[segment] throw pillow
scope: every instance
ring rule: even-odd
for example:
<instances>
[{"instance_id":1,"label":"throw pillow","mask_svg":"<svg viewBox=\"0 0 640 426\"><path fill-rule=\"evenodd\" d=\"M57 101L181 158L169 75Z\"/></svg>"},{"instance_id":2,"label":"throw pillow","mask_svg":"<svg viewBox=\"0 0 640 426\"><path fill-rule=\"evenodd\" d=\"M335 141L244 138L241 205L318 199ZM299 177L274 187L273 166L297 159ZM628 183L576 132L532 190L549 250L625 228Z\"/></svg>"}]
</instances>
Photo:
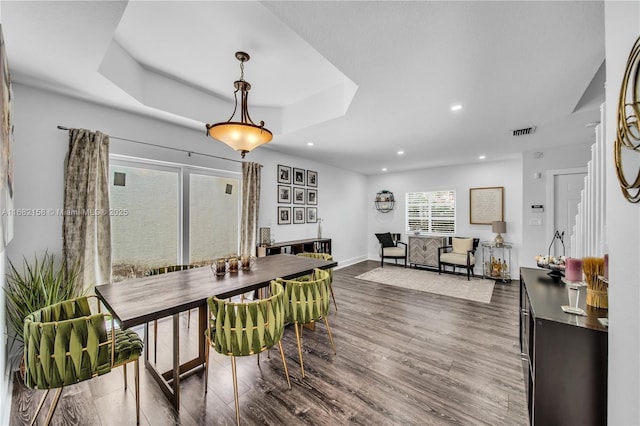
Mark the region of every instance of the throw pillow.
<instances>
[{"instance_id":1,"label":"throw pillow","mask_svg":"<svg viewBox=\"0 0 640 426\"><path fill-rule=\"evenodd\" d=\"M460 254L465 254L465 256L468 251L473 249L473 238L457 238L453 237L452 240L452 252Z\"/></svg>"},{"instance_id":2,"label":"throw pillow","mask_svg":"<svg viewBox=\"0 0 640 426\"><path fill-rule=\"evenodd\" d=\"M392 238L390 233L388 232L386 233L382 233L378 234L378 233L375 234L380 243L382 244L383 248L386 247L395 247L395 245Z\"/></svg>"}]
</instances>

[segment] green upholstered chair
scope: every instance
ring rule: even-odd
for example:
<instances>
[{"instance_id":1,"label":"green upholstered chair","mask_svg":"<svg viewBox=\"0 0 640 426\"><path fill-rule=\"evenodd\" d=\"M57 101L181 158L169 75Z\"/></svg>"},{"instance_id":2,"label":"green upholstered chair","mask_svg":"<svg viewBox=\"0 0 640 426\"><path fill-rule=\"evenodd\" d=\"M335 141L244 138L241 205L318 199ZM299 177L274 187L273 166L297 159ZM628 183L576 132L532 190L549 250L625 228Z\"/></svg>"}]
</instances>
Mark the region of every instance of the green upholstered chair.
<instances>
[{"instance_id":1,"label":"green upholstered chair","mask_svg":"<svg viewBox=\"0 0 640 426\"><path fill-rule=\"evenodd\" d=\"M62 391L64 387L110 372L112 368L122 365L124 369L125 385L126 390L126 363L134 362L136 406L136 423L140 423L139 398L139 360L143 347L142 341L135 332L115 327L111 315L99 312L99 302L97 313L92 312L89 300L96 296L84 296L45 307L31 314L24 319L24 341L25 383L29 388L47 390L38 407L32 421L34 423L51 389L58 388L45 422L48 426L52 418Z\"/></svg>"},{"instance_id":2,"label":"green upholstered chair","mask_svg":"<svg viewBox=\"0 0 640 426\"><path fill-rule=\"evenodd\" d=\"M209 324L206 332L205 381L205 392L207 391L208 379L209 349L212 345L216 352L231 357L236 415L237 424L240 425L240 417L238 395L236 365L236 357L258 354L277 344L279 348L289 389L291 389L288 371L281 340L284 330L285 293L283 288L279 283L271 282L269 290L270 296L264 299L238 303L211 297L207 299L209 314Z\"/></svg>"},{"instance_id":3,"label":"green upholstered chair","mask_svg":"<svg viewBox=\"0 0 640 426\"><path fill-rule=\"evenodd\" d=\"M186 270L196 268L202 266L202 265L191 264L193 265L176 265L166 266L148 270L145 273L146 276L151 276L163 274L173 272ZM158 325L158 321L157 318L154 322L153 331L154 329L154 363L157 363L157 347ZM189 309L187 318L188 320L188 327L190 323L190 315L191 311ZM148 331L148 327L146 327L145 331Z\"/></svg>"},{"instance_id":4,"label":"green upholstered chair","mask_svg":"<svg viewBox=\"0 0 640 426\"><path fill-rule=\"evenodd\" d=\"M332 255L327 253L302 252L304 253L298 253L298 256L300 256L318 259L332 261L333 259ZM334 306L337 312L337 306L332 286L333 280L333 268L325 269L329 274L330 279L330 283L329 285L331 296L333 300Z\"/></svg>"},{"instance_id":5,"label":"green upholstered chair","mask_svg":"<svg viewBox=\"0 0 640 426\"><path fill-rule=\"evenodd\" d=\"M302 325L312 323L324 319L332 347L335 355L336 351L327 317L330 304L329 296L330 292L330 276L328 271L315 269L311 276L295 280L286 280L278 278L276 282L280 283L284 286L286 295L285 312L285 321L294 324L296 335L302 376L304 379L304 369L301 340Z\"/></svg>"}]
</instances>

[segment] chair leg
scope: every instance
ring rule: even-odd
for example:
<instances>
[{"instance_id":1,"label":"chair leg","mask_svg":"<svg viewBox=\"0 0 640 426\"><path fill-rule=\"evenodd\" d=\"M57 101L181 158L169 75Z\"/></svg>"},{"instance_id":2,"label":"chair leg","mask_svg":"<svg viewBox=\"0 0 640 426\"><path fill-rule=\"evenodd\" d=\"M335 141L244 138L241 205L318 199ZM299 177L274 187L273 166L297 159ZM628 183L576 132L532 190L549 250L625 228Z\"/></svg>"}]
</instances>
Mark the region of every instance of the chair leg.
<instances>
[{"instance_id":1,"label":"chair leg","mask_svg":"<svg viewBox=\"0 0 640 426\"><path fill-rule=\"evenodd\" d=\"M63 387L62 387L57 390L57 391L55 395L46 419L45 422L45 426L48 426L51 422L54 413L56 408L57 408L58 402L63 389Z\"/></svg>"},{"instance_id":2,"label":"chair leg","mask_svg":"<svg viewBox=\"0 0 640 426\"><path fill-rule=\"evenodd\" d=\"M32 419L29 426L33 426L35 423L35 421L41 410L44 404L44 403L50 392L50 389L47 389L40 402Z\"/></svg>"},{"instance_id":3,"label":"chair leg","mask_svg":"<svg viewBox=\"0 0 640 426\"><path fill-rule=\"evenodd\" d=\"M124 389L127 390L127 373L126 364L123 364L124 382Z\"/></svg>"},{"instance_id":4,"label":"chair leg","mask_svg":"<svg viewBox=\"0 0 640 426\"><path fill-rule=\"evenodd\" d=\"M289 389L291 389L291 387L289 375L285 357L282 344L282 343L281 339L278 343L282 361L283 363L284 368L286 377L288 384Z\"/></svg>"},{"instance_id":5,"label":"chair leg","mask_svg":"<svg viewBox=\"0 0 640 426\"><path fill-rule=\"evenodd\" d=\"M154 363L158 364L157 363L157 347L158 327L158 320L154 320Z\"/></svg>"},{"instance_id":6,"label":"chair leg","mask_svg":"<svg viewBox=\"0 0 640 426\"><path fill-rule=\"evenodd\" d=\"M210 341L208 335L205 340L205 389L205 393L207 393L208 389L208 375L209 359Z\"/></svg>"},{"instance_id":7,"label":"chair leg","mask_svg":"<svg viewBox=\"0 0 640 426\"><path fill-rule=\"evenodd\" d=\"M332 299L333 299L335 309L337 312L337 304L335 298L333 289L331 284L330 286L330 290Z\"/></svg>"},{"instance_id":8,"label":"chair leg","mask_svg":"<svg viewBox=\"0 0 640 426\"><path fill-rule=\"evenodd\" d=\"M234 396L236 413L236 417L237 425L240 426L239 400L238 397L237 379L236 362L235 356L231 356L232 371L234 391Z\"/></svg>"},{"instance_id":9,"label":"chair leg","mask_svg":"<svg viewBox=\"0 0 640 426\"><path fill-rule=\"evenodd\" d=\"M328 333L330 340L332 346L334 351L334 354L337 354L336 348L334 343L330 327L326 315L324 318L325 324L327 328Z\"/></svg>"},{"instance_id":10,"label":"chair leg","mask_svg":"<svg viewBox=\"0 0 640 426\"><path fill-rule=\"evenodd\" d=\"M136 424L139 425L140 423L140 395L139 372L139 359L134 360L134 376L135 388L136 410Z\"/></svg>"},{"instance_id":11,"label":"chair leg","mask_svg":"<svg viewBox=\"0 0 640 426\"><path fill-rule=\"evenodd\" d=\"M301 346L300 333L298 330L298 323L294 322L294 329L295 327L297 341L299 356L302 378L304 378L304 368L302 351Z\"/></svg>"},{"instance_id":12,"label":"chair leg","mask_svg":"<svg viewBox=\"0 0 640 426\"><path fill-rule=\"evenodd\" d=\"M441 264L442 263L438 262L438 272L440 276L441 273Z\"/></svg>"}]
</instances>

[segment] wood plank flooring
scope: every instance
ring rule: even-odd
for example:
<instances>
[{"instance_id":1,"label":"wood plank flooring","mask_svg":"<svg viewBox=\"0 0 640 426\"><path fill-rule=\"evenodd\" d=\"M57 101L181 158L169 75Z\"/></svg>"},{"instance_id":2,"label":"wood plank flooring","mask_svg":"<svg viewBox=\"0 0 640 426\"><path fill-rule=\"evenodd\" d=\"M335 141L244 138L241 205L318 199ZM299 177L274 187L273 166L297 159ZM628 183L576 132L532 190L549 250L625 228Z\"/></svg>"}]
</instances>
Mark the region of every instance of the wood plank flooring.
<instances>
[{"instance_id":1,"label":"wood plank flooring","mask_svg":"<svg viewBox=\"0 0 640 426\"><path fill-rule=\"evenodd\" d=\"M292 386L288 389L277 347L272 348L268 357L263 353L258 364L255 357L238 358L238 378L242 424L249 425L526 425L528 421L518 341L518 283L496 284L490 305L359 280L354 277L378 266L378 262L366 261L335 271L333 286L338 305L337 312L332 306L329 318L338 353L334 355L323 323L303 333L305 378L301 379L294 329L288 326L283 340ZM179 413L174 410L141 364L141 425L230 425L235 423L235 416L230 359L211 350L208 391L204 394L204 372L199 371L181 381L181 407ZM65 389L52 423L56 425L135 425L135 405L132 368L127 368L129 388L124 391L122 367L106 375ZM11 426L27 424L42 394L26 388L16 381L13 392ZM181 344L182 360L195 355L197 338L196 314L189 329L186 314L181 317L183 327ZM158 361L162 367L170 368L171 321L163 319L160 323ZM38 419L41 425L46 415L46 405Z\"/></svg>"}]
</instances>

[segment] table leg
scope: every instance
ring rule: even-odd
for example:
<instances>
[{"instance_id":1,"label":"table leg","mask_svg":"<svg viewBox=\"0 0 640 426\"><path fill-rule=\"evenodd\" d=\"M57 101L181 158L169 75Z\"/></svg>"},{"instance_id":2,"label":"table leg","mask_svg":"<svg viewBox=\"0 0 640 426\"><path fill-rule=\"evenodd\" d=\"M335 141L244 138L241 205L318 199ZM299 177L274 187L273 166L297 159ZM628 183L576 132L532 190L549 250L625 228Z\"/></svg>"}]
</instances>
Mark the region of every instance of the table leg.
<instances>
[{"instance_id":1,"label":"table leg","mask_svg":"<svg viewBox=\"0 0 640 426\"><path fill-rule=\"evenodd\" d=\"M174 314L173 317L173 380L172 385L174 397L175 399L174 404L177 410L179 410L179 404L180 406L179 397L180 371L179 349L179 337L180 333L179 328L179 314Z\"/></svg>"}]
</instances>

